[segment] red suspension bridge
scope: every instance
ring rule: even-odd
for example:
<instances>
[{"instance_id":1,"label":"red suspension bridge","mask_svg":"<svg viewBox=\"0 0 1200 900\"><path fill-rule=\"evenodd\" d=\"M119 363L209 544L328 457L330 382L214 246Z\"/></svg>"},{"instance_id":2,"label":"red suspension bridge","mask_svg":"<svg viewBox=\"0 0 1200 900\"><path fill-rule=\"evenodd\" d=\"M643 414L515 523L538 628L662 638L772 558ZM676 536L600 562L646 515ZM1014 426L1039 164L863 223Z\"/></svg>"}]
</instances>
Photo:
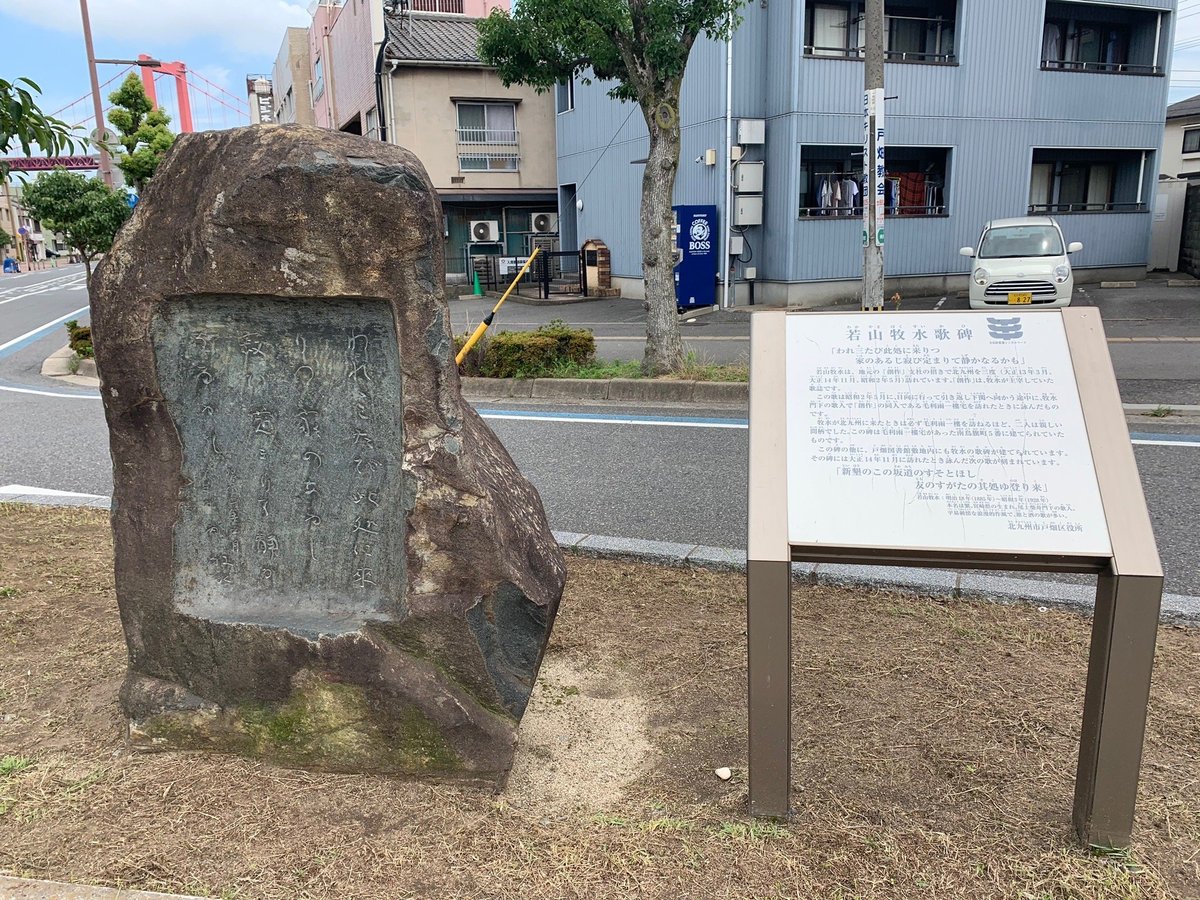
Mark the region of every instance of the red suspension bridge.
<instances>
[{"instance_id":1,"label":"red suspension bridge","mask_svg":"<svg viewBox=\"0 0 1200 900\"><path fill-rule=\"evenodd\" d=\"M239 96L182 62L159 62L149 55L140 54L136 65L128 64L101 85L105 118L112 107L107 98L132 71L138 70L147 95L156 108L162 108L170 118L172 130L181 133L208 130L221 130L250 124L251 118L247 98ZM81 137L92 134L97 127L93 106L92 93L88 93L50 113L55 117L62 119ZM39 171L60 166L72 169L96 169L99 165L96 157L85 155L50 159L45 157L11 158L5 161L12 170Z\"/></svg>"}]
</instances>

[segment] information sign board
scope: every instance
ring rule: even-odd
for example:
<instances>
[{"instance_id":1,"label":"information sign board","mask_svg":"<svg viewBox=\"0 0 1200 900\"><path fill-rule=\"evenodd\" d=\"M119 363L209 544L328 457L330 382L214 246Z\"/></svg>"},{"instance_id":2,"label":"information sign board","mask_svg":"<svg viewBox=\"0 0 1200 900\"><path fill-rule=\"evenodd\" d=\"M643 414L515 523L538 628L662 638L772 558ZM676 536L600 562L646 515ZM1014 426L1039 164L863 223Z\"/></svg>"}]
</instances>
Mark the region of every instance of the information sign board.
<instances>
[{"instance_id":1,"label":"information sign board","mask_svg":"<svg viewBox=\"0 0 1200 900\"><path fill-rule=\"evenodd\" d=\"M1091 307L1070 310L812 313L764 310L751 317L747 601L749 713L749 806L752 814L786 818L790 810L792 566L793 561L1088 573L1098 576L1073 813L1075 831L1084 845L1127 846L1132 827L1163 580L1163 574L1099 312Z\"/></svg>"},{"instance_id":2,"label":"information sign board","mask_svg":"<svg viewBox=\"0 0 1200 900\"><path fill-rule=\"evenodd\" d=\"M1111 547L1062 320L1057 314L1030 313L948 317L944 314L855 313L788 317L787 326L788 537L791 545L832 545L848 547L931 548L966 551L1109 555Z\"/></svg>"}]
</instances>

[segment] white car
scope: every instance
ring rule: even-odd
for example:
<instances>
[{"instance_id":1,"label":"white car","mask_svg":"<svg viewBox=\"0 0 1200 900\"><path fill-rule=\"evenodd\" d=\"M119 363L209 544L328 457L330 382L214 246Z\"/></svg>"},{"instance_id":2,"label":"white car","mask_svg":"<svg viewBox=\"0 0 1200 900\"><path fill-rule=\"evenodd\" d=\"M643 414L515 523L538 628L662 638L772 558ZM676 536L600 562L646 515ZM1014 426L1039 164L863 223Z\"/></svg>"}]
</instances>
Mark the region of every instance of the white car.
<instances>
[{"instance_id":1,"label":"white car","mask_svg":"<svg viewBox=\"0 0 1200 900\"><path fill-rule=\"evenodd\" d=\"M974 309L985 309L997 306L1032 305L1047 307L1070 306L1073 292L1073 275L1068 256L1084 249L1080 242L1065 244L1061 230L1054 219L1047 217L1024 217L990 221L984 226L978 248L962 247L959 253L974 260L969 287L970 306Z\"/></svg>"}]
</instances>

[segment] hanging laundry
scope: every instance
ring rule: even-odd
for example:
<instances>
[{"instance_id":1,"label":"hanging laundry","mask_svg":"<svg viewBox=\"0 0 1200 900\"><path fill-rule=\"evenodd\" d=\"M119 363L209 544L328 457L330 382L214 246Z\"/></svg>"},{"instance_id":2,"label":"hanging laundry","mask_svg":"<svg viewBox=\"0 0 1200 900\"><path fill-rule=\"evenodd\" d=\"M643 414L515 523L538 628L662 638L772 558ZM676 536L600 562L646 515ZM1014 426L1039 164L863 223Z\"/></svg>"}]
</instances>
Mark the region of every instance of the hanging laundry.
<instances>
[{"instance_id":1,"label":"hanging laundry","mask_svg":"<svg viewBox=\"0 0 1200 900\"><path fill-rule=\"evenodd\" d=\"M906 214L921 214L925 205L925 173L913 172L907 172L900 175L900 206Z\"/></svg>"}]
</instances>

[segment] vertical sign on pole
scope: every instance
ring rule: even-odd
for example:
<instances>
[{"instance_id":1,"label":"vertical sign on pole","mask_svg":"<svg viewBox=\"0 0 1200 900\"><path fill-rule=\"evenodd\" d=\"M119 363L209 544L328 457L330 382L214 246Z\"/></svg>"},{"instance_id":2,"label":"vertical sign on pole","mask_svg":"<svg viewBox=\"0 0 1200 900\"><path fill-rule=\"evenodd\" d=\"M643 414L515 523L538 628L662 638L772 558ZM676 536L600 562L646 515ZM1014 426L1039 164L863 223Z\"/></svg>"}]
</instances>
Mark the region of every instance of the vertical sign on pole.
<instances>
[{"instance_id":1,"label":"vertical sign on pole","mask_svg":"<svg viewBox=\"0 0 1200 900\"><path fill-rule=\"evenodd\" d=\"M885 148L885 101L883 89L872 89L871 113L875 138L872 192L875 208L873 241L878 246L883 248L885 241L886 175Z\"/></svg>"},{"instance_id":2,"label":"vertical sign on pole","mask_svg":"<svg viewBox=\"0 0 1200 900\"><path fill-rule=\"evenodd\" d=\"M873 232L872 216L873 212L870 189L873 182L873 159L871 135L872 134L873 94L872 90L864 90L863 97L863 188L862 207L863 219L862 246L865 250L870 245Z\"/></svg>"}]
</instances>

